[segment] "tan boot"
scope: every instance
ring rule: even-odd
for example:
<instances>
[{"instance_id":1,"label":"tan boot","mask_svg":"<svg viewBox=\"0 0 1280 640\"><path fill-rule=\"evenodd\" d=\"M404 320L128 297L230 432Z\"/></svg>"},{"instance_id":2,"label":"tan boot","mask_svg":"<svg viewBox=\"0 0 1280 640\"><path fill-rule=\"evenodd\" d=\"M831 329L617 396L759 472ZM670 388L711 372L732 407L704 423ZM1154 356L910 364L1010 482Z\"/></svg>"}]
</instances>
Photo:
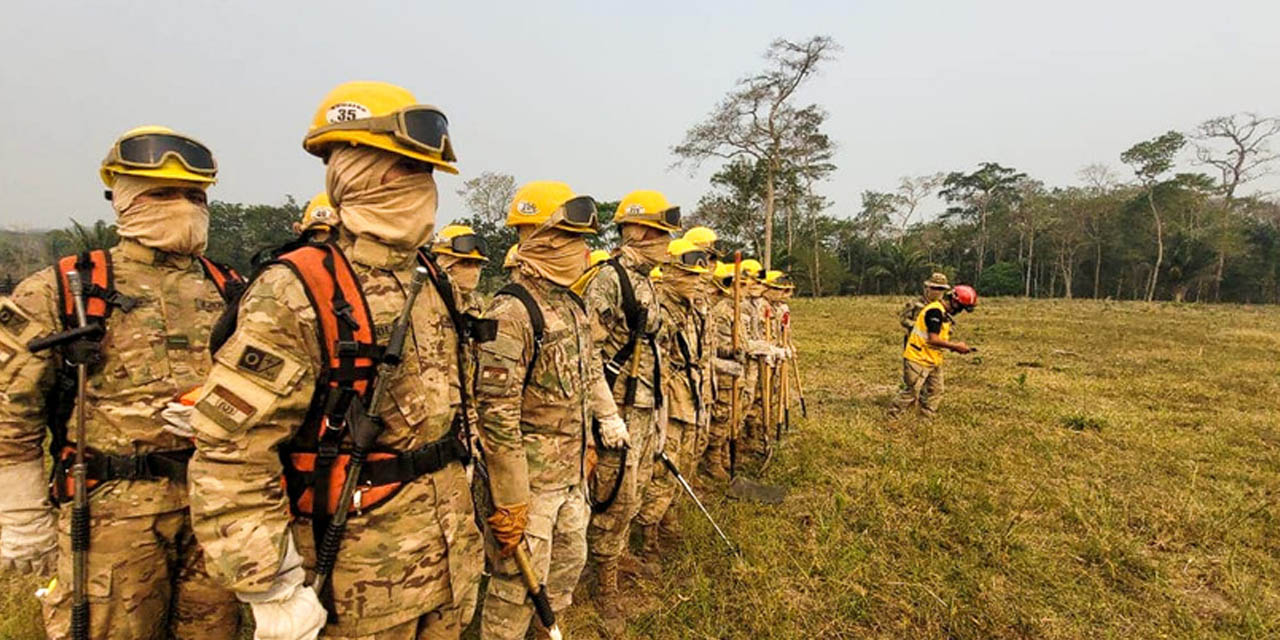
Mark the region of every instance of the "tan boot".
<instances>
[{"instance_id":1,"label":"tan boot","mask_svg":"<svg viewBox=\"0 0 1280 640\"><path fill-rule=\"evenodd\" d=\"M664 515L658 526L658 532L661 536L663 543L669 547L676 545L682 540L682 529L673 504Z\"/></svg>"},{"instance_id":2,"label":"tan boot","mask_svg":"<svg viewBox=\"0 0 1280 640\"><path fill-rule=\"evenodd\" d=\"M651 576L657 574L656 569L661 565L661 552L659 542L659 525L649 525L642 527L643 541L641 555L646 570Z\"/></svg>"},{"instance_id":3,"label":"tan boot","mask_svg":"<svg viewBox=\"0 0 1280 640\"><path fill-rule=\"evenodd\" d=\"M618 588L618 558L611 558L599 561L597 565L597 584L595 598L595 604L603 625L603 632L606 637L620 637L625 629L625 615Z\"/></svg>"},{"instance_id":4,"label":"tan boot","mask_svg":"<svg viewBox=\"0 0 1280 640\"><path fill-rule=\"evenodd\" d=\"M717 481L724 482L730 479L727 471L726 456L727 458L726 446L716 446L708 450L705 458L704 469L708 476Z\"/></svg>"}]
</instances>

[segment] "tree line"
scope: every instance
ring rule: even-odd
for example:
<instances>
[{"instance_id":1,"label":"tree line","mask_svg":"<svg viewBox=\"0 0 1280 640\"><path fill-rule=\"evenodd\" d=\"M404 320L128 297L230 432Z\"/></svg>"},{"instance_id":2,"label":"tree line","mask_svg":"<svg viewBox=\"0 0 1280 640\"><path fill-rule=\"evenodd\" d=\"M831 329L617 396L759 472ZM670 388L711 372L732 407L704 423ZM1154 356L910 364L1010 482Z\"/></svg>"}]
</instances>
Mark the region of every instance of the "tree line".
<instances>
[{"instance_id":1,"label":"tree line","mask_svg":"<svg viewBox=\"0 0 1280 640\"><path fill-rule=\"evenodd\" d=\"M805 41L775 40L765 51L763 69L746 75L672 148L673 168L694 169L717 162L707 193L691 208L688 223L714 227L726 249L738 249L791 273L801 296L895 294L915 291L930 271L942 271L955 281L975 283L984 295L1192 301L1280 302L1280 202L1268 196L1244 192L1273 171L1278 155L1270 147L1280 130L1280 119L1248 112L1210 118L1184 131L1172 130L1103 155L1113 160L1081 167L1076 185L1053 185L995 160L949 171L902 177L897 184L861 193L857 204L837 203L820 189L835 170L837 143L824 131L828 112L819 104L800 101L804 88L841 49L830 37L816 36ZM288 241L302 207L290 197L280 206L211 202L210 255L246 271L256 250ZM513 175L487 171L466 181L459 190L465 211L441 213L469 225L487 241L491 259L482 276L481 288L492 291L503 281L502 256L516 235L502 224L518 183ZM69 228L42 233L0 232L0 287L49 263L52 256L114 244L114 227L102 221L90 226L74 222ZM616 236L607 230L591 240L597 246L611 246ZM610 219L617 201L598 203L602 220Z\"/></svg>"}]
</instances>

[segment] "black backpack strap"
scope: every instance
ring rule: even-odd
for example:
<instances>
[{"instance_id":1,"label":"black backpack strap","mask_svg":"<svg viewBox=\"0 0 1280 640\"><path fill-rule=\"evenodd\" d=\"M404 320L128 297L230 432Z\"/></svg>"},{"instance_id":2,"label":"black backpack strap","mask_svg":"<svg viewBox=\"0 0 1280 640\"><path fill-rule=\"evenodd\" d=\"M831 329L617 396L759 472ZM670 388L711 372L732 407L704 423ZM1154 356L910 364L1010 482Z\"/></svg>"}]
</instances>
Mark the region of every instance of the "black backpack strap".
<instances>
[{"instance_id":1,"label":"black backpack strap","mask_svg":"<svg viewBox=\"0 0 1280 640\"><path fill-rule=\"evenodd\" d=\"M527 367L522 386L527 388L535 365L539 357L545 334L545 318L537 302L526 288L519 283L511 282L500 289L495 295L508 295L516 298L523 304L529 317L534 340L531 357Z\"/></svg>"},{"instance_id":2,"label":"black backpack strap","mask_svg":"<svg viewBox=\"0 0 1280 640\"><path fill-rule=\"evenodd\" d=\"M472 428L470 421L470 411L473 401L468 391L466 357L468 342L472 333L472 319L459 311L456 291L451 282L446 271L438 266L432 253L424 248L417 251L419 263L427 269L430 281L445 305L447 313L454 328L457 346L456 353L461 409L455 418L462 426L459 436L467 451L463 464L469 463L471 455L470 449Z\"/></svg>"},{"instance_id":3,"label":"black backpack strap","mask_svg":"<svg viewBox=\"0 0 1280 640\"><path fill-rule=\"evenodd\" d=\"M616 256L602 263L611 266L617 275L622 301L622 309L628 332L628 338L618 352L604 362L604 373L607 384L612 388L623 368L633 355L641 334L647 323L647 309L640 306L636 298L634 288L626 271ZM628 393L630 397L629 403L634 401L634 385Z\"/></svg>"},{"instance_id":4,"label":"black backpack strap","mask_svg":"<svg viewBox=\"0 0 1280 640\"><path fill-rule=\"evenodd\" d=\"M686 362L684 367L687 380L694 400L696 412L702 413L702 401L699 387L696 385L693 373L696 367L696 363L692 357L692 352L683 333L684 332L676 332L676 340L682 356Z\"/></svg>"}]
</instances>

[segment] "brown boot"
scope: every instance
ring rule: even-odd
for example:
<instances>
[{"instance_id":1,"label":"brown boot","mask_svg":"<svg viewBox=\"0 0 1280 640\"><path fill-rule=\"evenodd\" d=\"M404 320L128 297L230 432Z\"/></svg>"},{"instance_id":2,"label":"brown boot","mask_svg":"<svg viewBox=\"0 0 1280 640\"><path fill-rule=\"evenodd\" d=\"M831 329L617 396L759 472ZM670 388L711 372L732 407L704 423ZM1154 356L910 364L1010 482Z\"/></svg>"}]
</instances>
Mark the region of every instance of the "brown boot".
<instances>
[{"instance_id":1,"label":"brown boot","mask_svg":"<svg viewBox=\"0 0 1280 640\"><path fill-rule=\"evenodd\" d=\"M664 515L658 526L658 531L662 538L663 543L669 547L676 545L682 540L682 532L674 504Z\"/></svg>"},{"instance_id":2,"label":"brown boot","mask_svg":"<svg viewBox=\"0 0 1280 640\"><path fill-rule=\"evenodd\" d=\"M595 598L595 604L603 625L603 632L606 637L620 637L625 629L625 615L618 588L618 558L613 558L600 560L597 565L597 584Z\"/></svg>"},{"instance_id":3,"label":"brown boot","mask_svg":"<svg viewBox=\"0 0 1280 640\"><path fill-rule=\"evenodd\" d=\"M727 455L725 446L718 446L707 449L704 465L704 470L708 476L717 481L724 482L730 479L726 467L726 463L725 459Z\"/></svg>"}]
</instances>

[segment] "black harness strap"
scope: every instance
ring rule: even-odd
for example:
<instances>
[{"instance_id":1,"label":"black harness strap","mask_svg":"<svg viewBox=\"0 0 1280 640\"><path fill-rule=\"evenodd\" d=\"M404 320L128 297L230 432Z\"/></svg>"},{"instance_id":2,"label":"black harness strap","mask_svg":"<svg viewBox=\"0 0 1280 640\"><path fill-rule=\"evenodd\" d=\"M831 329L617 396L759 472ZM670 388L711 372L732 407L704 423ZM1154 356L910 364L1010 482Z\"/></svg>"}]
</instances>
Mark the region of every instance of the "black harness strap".
<instances>
[{"instance_id":1,"label":"black harness strap","mask_svg":"<svg viewBox=\"0 0 1280 640\"><path fill-rule=\"evenodd\" d=\"M531 356L521 388L527 388L536 363L539 357L545 336L545 318L538 304L527 289L519 283L511 282L500 289L495 295L508 295L516 298L522 303L530 320L533 337L533 342Z\"/></svg>"}]
</instances>

